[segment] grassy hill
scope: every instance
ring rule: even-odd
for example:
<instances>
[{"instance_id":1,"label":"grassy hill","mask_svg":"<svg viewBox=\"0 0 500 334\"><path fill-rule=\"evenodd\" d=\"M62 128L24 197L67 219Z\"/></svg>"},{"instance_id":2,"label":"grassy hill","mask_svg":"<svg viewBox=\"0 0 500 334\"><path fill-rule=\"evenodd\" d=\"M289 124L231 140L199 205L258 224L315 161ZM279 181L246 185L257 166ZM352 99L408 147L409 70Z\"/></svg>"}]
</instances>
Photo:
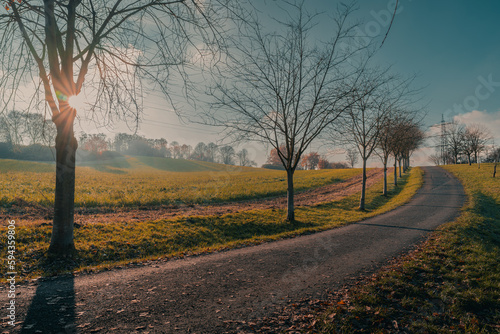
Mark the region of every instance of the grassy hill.
<instances>
[{"instance_id":1,"label":"grassy hill","mask_svg":"<svg viewBox=\"0 0 500 334\"><path fill-rule=\"evenodd\" d=\"M282 171L224 165L205 162L148 157L118 157L109 160L95 161L77 165L75 203L76 207L115 207L172 204L212 203L274 196L286 193L286 173ZM0 159L0 187L4 190L0 196L0 206L9 206L20 200L49 207L53 205L55 169L54 164ZM297 171L295 177L295 187L297 191L316 187L346 179L360 173L359 169L338 170Z\"/></svg>"},{"instance_id":2,"label":"grassy hill","mask_svg":"<svg viewBox=\"0 0 500 334\"><path fill-rule=\"evenodd\" d=\"M200 161L166 158L159 157L137 156L133 157L127 156L104 160L99 160L79 163L78 166L86 167L90 167L103 172L122 174L134 170L149 170L153 169L171 172L194 172L217 171L224 171L230 169L241 168L243 167L232 166Z\"/></svg>"},{"instance_id":3,"label":"grassy hill","mask_svg":"<svg viewBox=\"0 0 500 334\"><path fill-rule=\"evenodd\" d=\"M136 157L137 161L143 164L159 170L174 172L192 172L215 171L223 171L233 169L243 169L250 170L254 168L224 165L220 164L201 161L188 160L167 158L147 157Z\"/></svg>"},{"instance_id":4,"label":"grassy hill","mask_svg":"<svg viewBox=\"0 0 500 334\"><path fill-rule=\"evenodd\" d=\"M232 166L201 161L178 159L156 157L138 156L134 157L128 156L123 156L110 159L81 162L77 162L77 167L89 167L102 172L121 174L127 173L133 171L142 171L154 169L171 172L195 172L218 171L224 171L237 169L242 170L251 170L255 168L246 167ZM55 171L55 164L48 162L35 162L23 160L0 159L0 172L4 173L16 171L19 172L32 172L49 173Z\"/></svg>"},{"instance_id":5,"label":"grassy hill","mask_svg":"<svg viewBox=\"0 0 500 334\"><path fill-rule=\"evenodd\" d=\"M0 173L17 172L27 172L46 173L50 173L55 172L55 164L33 162L20 160L0 159Z\"/></svg>"}]
</instances>

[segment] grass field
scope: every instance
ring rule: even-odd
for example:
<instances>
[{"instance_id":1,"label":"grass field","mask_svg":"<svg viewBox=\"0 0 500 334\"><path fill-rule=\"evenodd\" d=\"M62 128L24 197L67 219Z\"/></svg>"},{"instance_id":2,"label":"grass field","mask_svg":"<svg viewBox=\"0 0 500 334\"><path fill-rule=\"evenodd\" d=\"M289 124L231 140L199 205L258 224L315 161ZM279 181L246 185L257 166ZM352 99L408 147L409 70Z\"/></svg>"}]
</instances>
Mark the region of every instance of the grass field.
<instances>
[{"instance_id":1,"label":"grass field","mask_svg":"<svg viewBox=\"0 0 500 334\"><path fill-rule=\"evenodd\" d=\"M190 254L198 254L263 242L333 228L390 210L409 200L422 184L422 171L417 168L402 178L400 188L390 188L390 196L386 197L381 195L382 181L370 188L367 193L367 211L363 212L358 210L359 193L335 202L309 207L301 207L296 209L297 222L291 223L284 220L285 214L284 210L269 210L249 211L218 216L204 216L152 221L85 225L75 230L75 242L78 254L71 262L54 262L46 258L45 254L50 240L51 226L18 226L16 239L17 255L17 269L23 279L68 272L102 269L132 262L139 262L150 259L175 257ZM310 173L317 176L321 181L311 180L309 184L320 184L325 182L322 178L337 178L339 174L331 173ZM272 183L279 182L273 179L278 177L274 172L264 171L262 175ZM245 183L250 184L258 181L256 172L252 171L248 176L256 179ZM307 171L302 177L306 180L312 178ZM243 172L236 177L241 178L247 174ZM6 229L2 228L0 232L5 235Z\"/></svg>"},{"instance_id":2,"label":"grass field","mask_svg":"<svg viewBox=\"0 0 500 334\"><path fill-rule=\"evenodd\" d=\"M327 312L317 321L314 332L323 333L500 333L500 178L492 178L492 164L482 164L479 170L477 166L455 165L443 167L455 175L461 180L469 199L460 216L456 221L443 226L436 232L417 250L370 279L357 285L334 302L337 306Z\"/></svg>"},{"instance_id":3,"label":"grass field","mask_svg":"<svg viewBox=\"0 0 500 334\"><path fill-rule=\"evenodd\" d=\"M116 207L147 206L165 204L181 204L221 202L267 197L286 193L285 171L281 171L223 165L204 162L147 157L128 157L91 163L78 167L76 173L76 190L75 207ZM8 207L18 199L48 207L53 205L55 178L55 166L49 164L9 160L0 160L0 206ZM362 172L358 169L297 171L295 175L295 187L297 191L320 186L347 179Z\"/></svg>"}]
</instances>

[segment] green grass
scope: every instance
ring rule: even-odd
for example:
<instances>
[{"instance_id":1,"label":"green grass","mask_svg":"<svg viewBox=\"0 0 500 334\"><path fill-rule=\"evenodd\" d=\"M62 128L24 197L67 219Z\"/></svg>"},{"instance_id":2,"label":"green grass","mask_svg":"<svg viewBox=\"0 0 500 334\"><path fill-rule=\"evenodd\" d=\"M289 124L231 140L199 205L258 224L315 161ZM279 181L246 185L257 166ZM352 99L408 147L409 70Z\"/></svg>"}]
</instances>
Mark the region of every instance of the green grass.
<instances>
[{"instance_id":1,"label":"green grass","mask_svg":"<svg viewBox=\"0 0 500 334\"><path fill-rule=\"evenodd\" d=\"M144 164L159 170L174 172L183 172L218 171L224 171L233 169L236 170L243 170L246 168L241 168L236 166L232 166L216 164L208 162L177 159L167 158L145 157L137 157L138 160Z\"/></svg>"},{"instance_id":2,"label":"green grass","mask_svg":"<svg viewBox=\"0 0 500 334\"><path fill-rule=\"evenodd\" d=\"M83 208L90 207L124 207L151 206L169 204L213 203L266 197L286 194L286 175L284 171L267 170L257 168L241 167L174 159L141 157L129 157L89 163L85 166L76 167L76 183L75 206ZM55 165L7 160L0 160L0 186L2 190L0 197L0 206L9 207L20 199L26 202L52 208L55 180ZM299 191L341 181L360 173L359 169L298 171L295 175L295 189Z\"/></svg>"},{"instance_id":3,"label":"green grass","mask_svg":"<svg viewBox=\"0 0 500 334\"><path fill-rule=\"evenodd\" d=\"M363 212L358 210L359 193L338 201L311 207L300 207L296 209L297 222L291 223L284 221L285 214L284 210L269 210L251 211L225 215L182 218L143 222L115 223L111 224L104 222L97 224L85 225L75 230L75 243L78 250L77 256L70 262L60 263L47 260L46 255L51 233L51 227L18 226L16 239L18 263L18 270L23 279L56 274L63 272L100 269L127 263L159 258L169 258L191 254L198 254L264 242L337 227L390 210L410 199L422 184L422 170L415 168L401 179L401 186L397 188L391 187L389 196L385 197L381 195L382 181L368 189L366 203L367 210ZM5 235L5 227L0 232ZM4 247L4 241L0 246Z\"/></svg>"},{"instance_id":4,"label":"green grass","mask_svg":"<svg viewBox=\"0 0 500 334\"><path fill-rule=\"evenodd\" d=\"M0 159L0 173L4 174L5 173L41 173L39 174L54 173L55 171L55 165L47 163L41 163L25 161L4 159ZM2 178L4 177L2 174Z\"/></svg>"},{"instance_id":5,"label":"green grass","mask_svg":"<svg viewBox=\"0 0 500 334\"><path fill-rule=\"evenodd\" d=\"M499 333L500 326L500 180L492 178L492 165L483 164L479 170L477 166L457 165L443 167L458 177L464 186L469 199L458 220L440 227L419 249L403 258L397 263L389 267L351 289L348 294L340 297L334 302L337 306L327 312L317 321L315 332L324 333Z\"/></svg>"}]
</instances>

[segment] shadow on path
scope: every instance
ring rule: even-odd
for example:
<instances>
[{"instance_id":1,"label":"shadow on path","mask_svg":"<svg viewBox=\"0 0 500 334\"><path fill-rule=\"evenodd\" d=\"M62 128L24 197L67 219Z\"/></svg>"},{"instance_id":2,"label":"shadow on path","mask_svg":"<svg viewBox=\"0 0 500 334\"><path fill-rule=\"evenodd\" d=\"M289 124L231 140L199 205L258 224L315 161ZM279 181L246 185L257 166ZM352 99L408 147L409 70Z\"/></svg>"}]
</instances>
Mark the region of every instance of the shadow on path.
<instances>
[{"instance_id":1,"label":"shadow on path","mask_svg":"<svg viewBox=\"0 0 500 334\"><path fill-rule=\"evenodd\" d=\"M353 225L360 225L373 226L380 227L393 228L402 229L415 230L429 232L435 231L431 229L426 229L410 227L403 226L387 225L382 224L364 223L360 222L358 223L353 223Z\"/></svg>"},{"instance_id":2,"label":"shadow on path","mask_svg":"<svg viewBox=\"0 0 500 334\"><path fill-rule=\"evenodd\" d=\"M65 333L76 333L75 316L75 301L74 280L74 276L65 276L40 280L34 297L32 300L22 327L20 333Z\"/></svg>"}]
</instances>

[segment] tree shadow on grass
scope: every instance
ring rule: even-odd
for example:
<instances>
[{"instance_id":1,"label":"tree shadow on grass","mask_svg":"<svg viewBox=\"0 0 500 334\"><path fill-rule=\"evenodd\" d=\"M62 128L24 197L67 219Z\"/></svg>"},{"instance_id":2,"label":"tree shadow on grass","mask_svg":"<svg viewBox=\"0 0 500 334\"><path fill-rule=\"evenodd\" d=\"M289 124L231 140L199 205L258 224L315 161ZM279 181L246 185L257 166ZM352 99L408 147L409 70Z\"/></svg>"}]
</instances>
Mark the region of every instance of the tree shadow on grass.
<instances>
[{"instance_id":1,"label":"tree shadow on grass","mask_svg":"<svg viewBox=\"0 0 500 334\"><path fill-rule=\"evenodd\" d=\"M89 167L95 170L102 172L117 174L125 174L129 173L125 169L131 168L130 164L126 158L116 158L114 159L107 159L103 160L87 161L79 162L77 166L85 167Z\"/></svg>"},{"instance_id":2,"label":"tree shadow on grass","mask_svg":"<svg viewBox=\"0 0 500 334\"><path fill-rule=\"evenodd\" d=\"M108 166L104 166L100 165L102 166L93 166L91 167L97 171L106 173L117 174L124 175L122 174L127 174L127 172L123 170L117 169L113 169L106 167Z\"/></svg>"},{"instance_id":3,"label":"tree shadow on grass","mask_svg":"<svg viewBox=\"0 0 500 334\"><path fill-rule=\"evenodd\" d=\"M71 275L58 276L60 277L43 278L38 281L38 286L35 295L32 300L21 328L20 333L24 334L33 333L76 333L75 295L74 282L74 277ZM54 266L64 267L64 271L69 271L73 265L67 261L64 263L47 260L43 265L47 267ZM54 269L50 267L49 271Z\"/></svg>"},{"instance_id":4,"label":"tree shadow on grass","mask_svg":"<svg viewBox=\"0 0 500 334\"><path fill-rule=\"evenodd\" d=\"M494 198L482 192L477 192L473 194L475 206L470 209L473 213L483 218L480 223L470 224L464 230L460 232L463 239L472 238L475 240L479 240L488 252L493 252L500 253L500 207Z\"/></svg>"},{"instance_id":5,"label":"tree shadow on grass","mask_svg":"<svg viewBox=\"0 0 500 334\"><path fill-rule=\"evenodd\" d=\"M295 231L316 226L316 224L304 222L297 220L291 222L286 220L274 221L271 223L265 223L261 221L255 220L250 217L247 219L242 219L236 222L232 220L229 224L223 219L216 217L192 217L187 219L186 225L199 227L205 231L197 235L192 235L195 239L208 243L212 240L222 239L225 241L241 241L252 238L270 236L282 233ZM178 240L179 242L184 243L185 240ZM197 240L192 240L189 244ZM181 235L178 236L182 239Z\"/></svg>"}]
</instances>

